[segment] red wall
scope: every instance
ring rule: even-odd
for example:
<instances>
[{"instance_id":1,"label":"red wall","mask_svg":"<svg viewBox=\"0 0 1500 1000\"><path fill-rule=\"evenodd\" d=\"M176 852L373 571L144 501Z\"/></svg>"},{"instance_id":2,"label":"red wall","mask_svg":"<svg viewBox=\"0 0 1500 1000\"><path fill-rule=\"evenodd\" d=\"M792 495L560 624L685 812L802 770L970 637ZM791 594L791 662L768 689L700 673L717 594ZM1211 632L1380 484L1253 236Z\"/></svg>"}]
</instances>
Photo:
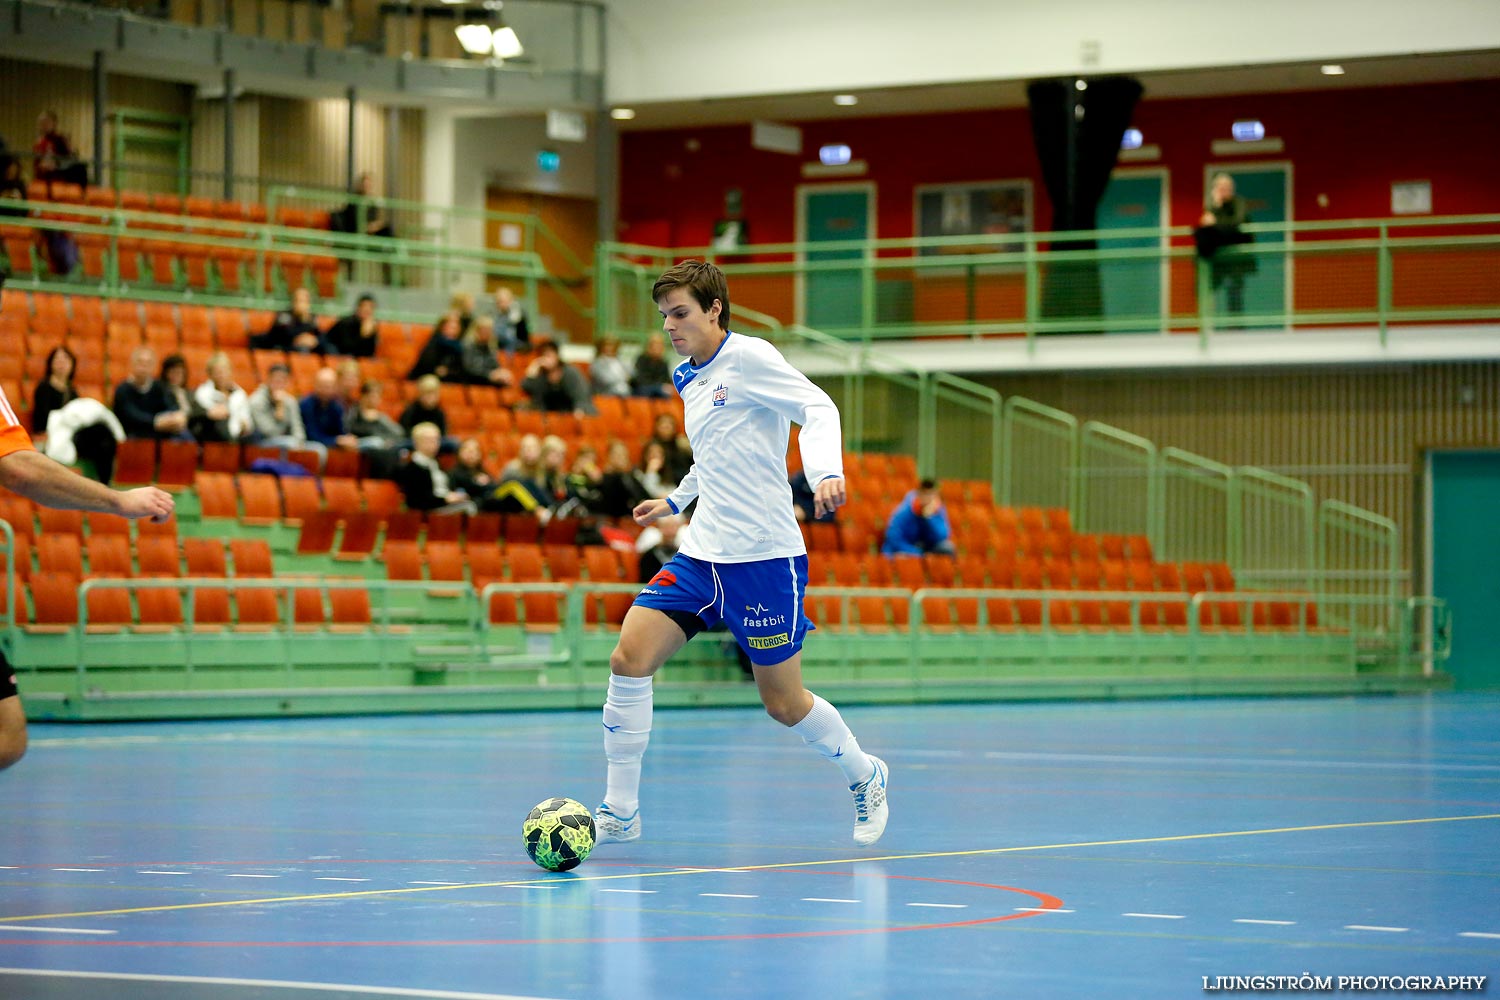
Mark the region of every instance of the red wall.
<instances>
[{"instance_id":1,"label":"red wall","mask_svg":"<svg viewBox=\"0 0 1500 1000\"><path fill-rule=\"evenodd\" d=\"M1237 159L1290 161L1293 166L1293 217L1300 220L1388 217L1391 181L1427 179L1432 183L1434 215L1500 213L1500 184L1495 181L1500 148L1500 79L1454 84L1153 101L1147 96L1136 109L1134 125L1163 150L1163 160L1145 164L1169 168L1173 225L1192 225L1201 211L1203 167L1216 160L1208 148L1212 138L1227 138L1232 120L1255 117L1286 144L1283 153ZM1049 229L1050 207L1039 176L1026 109L801 122L805 154L797 157L751 149L749 125L625 133L621 142L621 239L659 245L703 245L709 241L714 222L724 216L725 190L740 188L751 241L759 243L795 240L795 188L805 182L799 171L823 143L848 143L855 157L870 164L865 180L876 184L879 237L912 236L914 188L922 184L1027 177L1033 180L1035 226ZM1327 208L1318 205L1320 193L1328 196Z\"/></svg>"}]
</instances>

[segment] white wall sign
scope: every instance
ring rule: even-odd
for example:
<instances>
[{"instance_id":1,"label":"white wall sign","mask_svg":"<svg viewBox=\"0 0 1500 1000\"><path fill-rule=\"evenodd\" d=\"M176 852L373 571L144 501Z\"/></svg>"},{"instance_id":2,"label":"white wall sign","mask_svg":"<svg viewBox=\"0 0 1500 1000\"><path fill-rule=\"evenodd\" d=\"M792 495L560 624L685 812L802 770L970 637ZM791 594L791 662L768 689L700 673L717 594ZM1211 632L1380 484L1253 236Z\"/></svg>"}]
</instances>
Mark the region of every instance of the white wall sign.
<instances>
[{"instance_id":1,"label":"white wall sign","mask_svg":"<svg viewBox=\"0 0 1500 1000\"><path fill-rule=\"evenodd\" d=\"M569 110L548 110L546 122L546 134L549 139L560 141L583 142L587 137L587 127L585 118L582 112Z\"/></svg>"},{"instance_id":2,"label":"white wall sign","mask_svg":"<svg viewBox=\"0 0 1500 1000\"><path fill-rule=\"evenodd\" d=\"M754 148L800 156L802 149L802 133L800 128L766 121L755 121L752 125L752 144Z\"/></svg>"},{"instance_id":3,"label":"white wall sign","mask_svg":"<svg viewBox=\"0 0 1500 1000\"><path fill-rule=\"evenodd\" d=\"M1431 182L1419 181L1393 182L1391 188L1391 211L1393 215L1428 214L1432 212L1432 201Z\"/></svg>"}]
</instances>

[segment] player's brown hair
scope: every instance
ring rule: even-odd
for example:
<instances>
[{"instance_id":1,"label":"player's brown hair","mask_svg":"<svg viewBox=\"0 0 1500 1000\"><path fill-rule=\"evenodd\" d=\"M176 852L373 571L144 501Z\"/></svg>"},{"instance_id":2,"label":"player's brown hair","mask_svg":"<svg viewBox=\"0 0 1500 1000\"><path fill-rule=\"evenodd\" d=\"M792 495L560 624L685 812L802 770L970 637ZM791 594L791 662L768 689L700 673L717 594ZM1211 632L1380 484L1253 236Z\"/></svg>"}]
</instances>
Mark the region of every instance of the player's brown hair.
<instances>
[{"instance_id":1,"label":"player's brown hair","mask_svg":"<svg viewBox=\"0 0 1500 1000\"><path fill-rule=\"evenodd\" d=\"M722 271L713 264L702 260L690 259L681 262L667 269L656 281L652 289L652 299L658 303L664 295L679 288L687 288L703 310L708 312L716 298L720 302L721 311L717 319L718 327L729 330L730 306L726 278Z\"/></svg>"}]
</instances>

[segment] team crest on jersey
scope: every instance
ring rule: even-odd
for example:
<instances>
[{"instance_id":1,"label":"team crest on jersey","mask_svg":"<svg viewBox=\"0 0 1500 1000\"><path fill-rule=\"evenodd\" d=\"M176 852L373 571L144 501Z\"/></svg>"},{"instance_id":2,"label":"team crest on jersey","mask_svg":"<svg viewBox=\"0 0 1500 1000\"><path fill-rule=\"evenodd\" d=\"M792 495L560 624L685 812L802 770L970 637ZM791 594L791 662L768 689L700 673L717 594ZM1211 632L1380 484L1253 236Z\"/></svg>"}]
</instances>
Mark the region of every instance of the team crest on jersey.
<instances>
[{"instance_id":1,"label":"team crest on jersey","mask_svg":"<svg viewBox=\"0 0 1500 1000\"><path fill-rule=\"evenodd\" d=\"M728 391L726 386L721 383L714 388L712 398L713 406L718 407L726 405Z\"/></svg>"}]
</instances>

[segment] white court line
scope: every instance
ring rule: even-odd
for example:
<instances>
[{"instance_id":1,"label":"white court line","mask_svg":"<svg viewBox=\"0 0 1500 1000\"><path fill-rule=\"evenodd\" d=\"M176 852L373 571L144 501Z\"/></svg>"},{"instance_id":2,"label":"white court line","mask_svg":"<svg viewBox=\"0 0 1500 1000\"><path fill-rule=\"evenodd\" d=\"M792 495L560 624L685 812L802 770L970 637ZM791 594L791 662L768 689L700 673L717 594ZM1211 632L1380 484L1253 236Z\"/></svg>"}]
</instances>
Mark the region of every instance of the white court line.
<instances>
[{"instance_id":1,"label":"white court line","mask_svg":"<svg viewBox=\"0 0 1500 1000\"><path fill-rule=\"evenodd\" d=\"M136 873L142 875L157 875L180 876L184 876L192 874L188 872L168 871L151 871L143 870Z\"/></svg>"},{"instance_id":2,"label":"white court line","mask_svg":"<svg viewBox=\"0 0 1500 1000\"><path fill-rule=\"evenodd\" d=\"M1351 930L1396 933L1407 932L1410 928L1382 926L1363 925L1345 925L1344 929Z\"/></svg>"},{"instance_id":3,"label":"white court line","mask_svg":"<svg viewBox=\"0 0 1500 1000\"><path fill-rule=\"evenodd\" d=\"M658 890L625 889L623 888L603 888L596 891L601 892L624 893L631 894L655 894Z\"/></svg>"},{"instance_id":4,"label":"white court line","mask_svg":"<svg viewBox=\"0 0 1500 1000\"><path fill-rule=\"evenodd\" d=\"M324 881L353 882L367 882L372 880L367 878L337 877L316 877L315 880Z\"/></svg>"},{"instance_id":5,"label":"white court line","mask_svg":"<svg viewBox=\"0 0 1500 1000\"><path fill-rule=\"evenodd\" d=\"M509 888L528 890L555 890L559 886L550 884L515 884L517 885L502 886Z\"/></svg>"},{"instance_id":6,"label":"white court line","mask_svg":"<svg viewBox=\"0 0 1500 1000\"><path fill-rule=\"evenodd\" d=\"M52 871L59 872L103 872L103 869L85 868L53 868Z\"/></svg>"},{"instance_id":7,"label":"white court line","mask_svg":"<svg viewBox=\"0 0 1500 1000\"><path fill-rule=\"evenodd\" d=\"M223 877L242 878L265 878L267 879L281 877L273 874L258 874L236 873L228 873Z\"/></svg>"},{"instance_id":8,"label":"white court line","mask_svg":"<svg viewBox=\"0 0 1500 1000\"><path fill-rule=\"evenodd\" d=\"M0 865L0 869L11 870L17 869L21 866L16 866Z\"/></svg>"},{"instance_id":9,"label":"white court line","mask_svg":"<svg viewBox=\"0 0 1500 1000\"><path fill-rule=\"evenodd\" d=\"M906 906L913 907L944 908L967 908L967 904L953 904L941 903L919 902L910 902L905 904Z\"/></svg>"},{"instance_id":10,"label":"white court line","mask_svg":"<svg viewBox=\"0 0 1500 1000\"><path fill-rule=\"evenodd\" d=\"M1076 912L1072 909L1056 908L1026 907L1016 907L1015 910L1019 912L1046 913L1071 913Z\"/></svg>"},{"instance_id":11,"label":"white court line","mask_svg":"<svg viewBox=\"0 0 1500 1000\"><path fill-rule=\"evenodd\" d=\"M1121 914L1123 917L1174 920L1186 919L1184 915L1149 913L1128 912Z\"/></svg>"},{"instance_id":12,"label":"white court line","mask_svg":"<svg viewBox=\"0 0 1500 1000\"><path fill-rule=\"evenodd\" d=\"M1500 933L1478 932L1460 932L1459 936L1463 937L1487 939L1500 939Z\"/></svg>"},{"instance_id":13,"label":"white court line","mask_svg":"<svg viewBox=\"0 0 1500 1000\"><path fill-rule=\"evenodd\" d=\"M851 899L830 898L808 897L803 897L801 901L833 903L843 903L850 904L859 903L861 900Z\"/></svg>"},{"instance_id":14,"label":"white court line","mask_svg":"<svg viewBox=\"0 0 1500 1000\"><path fill-rule=\"evenodd\" d=\"M9 931L35 933L48 933L86 935L112 935L117 934L118 930L88 929L8 925L0 925L0 931Z\"/></svg>"},{"instance_id":15,"label":"white court line","mask_svg":"<svg viewBox=\"0 0 1500 1000\"><path fill-rule=\"evenodd\" d=\"M122 981L180 983L290 989L384 996L423 998L427 1000L547 1000L547 998L524 995L479 993L308 982L122 973L83 972L40 969L0 968L0 975L40 976Z\"/></svg>"},{"instance_id":16,"label":"white court line","mask_svg":"<svg viewBox=\"0 0 1500 1000\"><path fill-rule=\"evenodd\" d=\"M754 899L759 897L758 895L730 893L708 893L707 892L697 894L701 897L726 898Z\"/></svg>"},{"instance_id":17,"label":"white court line","mask_svg":"<svg viewBox=\"0 0 1500 1000\"><path fill-rule=\"evenodd\" d=\"M1278 926L1290 926L1295 925L1296 921L1243 918L1237 918L1232 922L1243 924Z\"/></svg>"}]
</instances>

